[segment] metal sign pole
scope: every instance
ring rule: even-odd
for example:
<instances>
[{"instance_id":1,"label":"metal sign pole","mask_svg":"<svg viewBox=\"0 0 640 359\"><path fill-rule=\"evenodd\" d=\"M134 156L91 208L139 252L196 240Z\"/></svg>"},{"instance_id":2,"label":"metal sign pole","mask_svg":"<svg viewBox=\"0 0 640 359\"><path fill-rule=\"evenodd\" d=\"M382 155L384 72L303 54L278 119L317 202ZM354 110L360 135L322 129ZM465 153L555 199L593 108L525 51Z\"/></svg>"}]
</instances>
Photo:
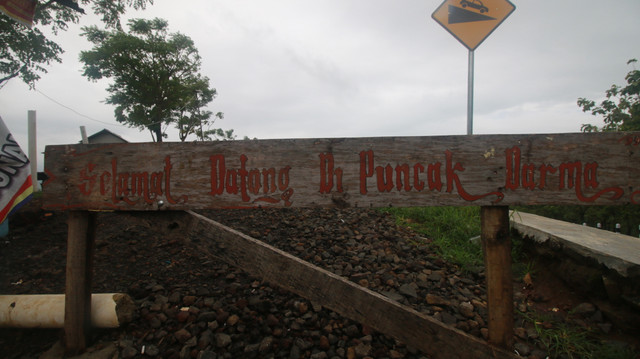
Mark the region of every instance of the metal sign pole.
<instances>
[{"instance_id":1,"label":"metal sign pole","mask_svg":"<svg viewBox=\"0 0 640 359\"><path fill-rule=\"evenodd\" d=\"M468 90L467 113L467 135L473 135L473 101L474 95L473 97L474 77L474 51L469 49L468 62Z\"/></svg>"},{"instance_id":2,"label":"metal sign pole","mask_svg":"<svg viewBox=\"0 0 640 359\"><path fill-rule=\"evenodd\" d=\"M445 0L434 12L431 17L441 25L463 44L469 49L468 101L467 116L467 135L473 134L473 113L474 51L486 38L498 26L515 10L515 6L508 0L493 0L473 1Z\"/></svg>"}]
</instances>

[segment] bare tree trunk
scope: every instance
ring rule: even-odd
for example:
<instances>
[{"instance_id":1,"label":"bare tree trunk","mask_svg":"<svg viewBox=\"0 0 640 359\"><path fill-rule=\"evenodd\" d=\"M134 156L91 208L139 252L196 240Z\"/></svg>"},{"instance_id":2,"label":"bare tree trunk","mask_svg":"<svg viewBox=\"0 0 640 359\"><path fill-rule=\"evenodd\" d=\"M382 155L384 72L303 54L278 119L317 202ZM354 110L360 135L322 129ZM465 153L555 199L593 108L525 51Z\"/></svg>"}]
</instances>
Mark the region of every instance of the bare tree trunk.
<instances>
[{"instance_id":1,"label":"bare tree trunk","mask_svg":"<svg viewBox=\"0 0 640 359\"><path fill-rule=\"evenodd\" d=\"M163 123L159 120L154 123L148 126L148 128L150 131L154 142L163 142L162 127L161 123Z\"/></svg>"}]
</instances>

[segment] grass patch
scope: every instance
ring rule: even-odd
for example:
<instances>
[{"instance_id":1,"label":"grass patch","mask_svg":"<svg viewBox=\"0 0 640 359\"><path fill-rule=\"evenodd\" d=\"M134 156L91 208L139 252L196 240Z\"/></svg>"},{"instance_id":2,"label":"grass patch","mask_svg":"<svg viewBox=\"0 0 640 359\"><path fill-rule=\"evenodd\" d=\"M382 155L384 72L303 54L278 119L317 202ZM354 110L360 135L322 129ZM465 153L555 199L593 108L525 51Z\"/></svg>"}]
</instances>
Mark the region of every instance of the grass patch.
<instances>
[{"instance_id":1,"label":"grass patch","mask_svg":"<svg viewBox=\"0 0 640 359\"><path fill-rule=\"evenodd\" d=\"M538 335L538 339L544 346L550 358L587 359L632 359L637 358L637 354L631 348L614 343L602 341L597 338L591 330L564 322L560 322L549 317L538 314L517 312L523 319L533 325Z\"/></svg>"},{"instance_id":2,"label":"grass patch","mask_svg":"<svg viewBox=\"0 0 640 359\"><path fill-rule=\"evenodd\" d=\"M395 216L397 225L409 227L431 240L436 245L438 253L446 260L459 266L464 270L473 272L484 265L480 241L470 241L481 234L480 207L410 207L408 208L386 208L381 210ZM520 313L525 322L534 327L538 335L536 342L541 343L552 359L560 358L575 359L579 358L592 359L637 359L637 354L631 348L598 339L596 333L573 323L531 312L527 313ZM535 262L527 258L524 252L522 239L512 235L512 252L513 264L512 268L515 279L522 280L527 274L535 276L536 271ZM414 245L426 245L415 241ZM518 216L517 210L511 216Z\"/></svg>"},{"instance_id":3,"label":"grass patch","mask_svg":"<svg viewBox=\"0 0 640 359\"><path fill-rule=\"evenodd\" d=\"M397 225L406 226L432 240L437 247L438 252L445 260L457 264L465 271L477 272L484 264L481 242L479 238L475 240L470 240L479 236L481 232L480 207L404 207L402 208L385 208L380 210L395 215ZM520 238L512 237L512 258L515 263L521 262L525 260L522 248L522 242ZM518 275L521 277L532 269L529 264L522 268L525 272ZM513 215L518 215L515 211Z\"/></svg>"},{"instance_id":4,"label":"grass patch","mask_svg":"<svg viewBox=\"0 0 640 359\"><path fill-rule=\"evenodd\" d=\"M535 261L529 261L525 262L521 261L515 262L515 259L512 267L513 274L515 279L521 282L528 273L532 277L536 275Z\"/></svg>"},{"instance_id":5,"label":"grass patch","mask_svg":"<svg viewBox=\"0 0 640 359\"><path fill-rule=\"evenodd\" d=\"M406 208L387 208L382 210L394 215L398 224L403 226L407 226L431 239L438 249L438 253L446 260L459 265L466 271L473 271L483 265L482 249L478 241L470 241L470 239L480 235L480 207L408 207Z\"/></svg>"}]
</instances>

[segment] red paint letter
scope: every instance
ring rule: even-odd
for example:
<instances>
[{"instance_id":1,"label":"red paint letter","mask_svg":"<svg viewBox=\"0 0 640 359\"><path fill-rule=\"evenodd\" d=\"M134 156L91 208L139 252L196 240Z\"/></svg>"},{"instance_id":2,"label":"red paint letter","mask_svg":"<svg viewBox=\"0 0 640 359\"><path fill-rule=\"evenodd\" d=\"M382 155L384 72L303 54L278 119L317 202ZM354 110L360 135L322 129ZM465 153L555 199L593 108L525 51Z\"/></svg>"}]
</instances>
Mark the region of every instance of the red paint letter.
<instances>
[{"instance_id":1,"label":"red paint letter","mask_svg":"<svg viewBox=\"0 0 640 359\"><path fill-rule=\"evenodd\" d=\"M187 202L187 195L180 196L178 199L174 199L171 194L170 185L171 187L171 181L170 181L172 165L170 161L170 156L166 156L165 159L165 192L166 198L169 203L174 204L181 200L185 203Z\"/></svg>"},{"instance_id":2,"label":"red paint letter","mask_svg":"<svg viewBox=\"0 0 640 359\"><path fill-rule=\"evenodd\" d=\"M597 180L597 170L598 164L595 162L591 163L589 163L585 165L584 177L584 184L585 188L597 188L599 184Z\"/></svg>"},{"instance_id":3,"label":"red paint letter","mask_svg":"<svg viewBox=\"0 0 640 359\"><path fill-rule=\"evenodd\" d=\"M290 166L287 166L279 170L278 177L278 188L282 191L288 190L287 189L289 185L289 172L291 168Z\"/></svg>"},{"instance_id":4,"label":"red paint letter","mask_svg":"<svg viewBox=\"0 0 640 359\"><path fill-rule=\"evenodd\" d=\"M93 190L95 183L96 179L96 175L87 176L87 170L90 174L96 166L95 164L89 163L86 168L84 168L80 171L80 175L82 183L78 185L80 192L84 195L90 195Z\"/></svg>"},{"instance_id":5,"label":"red paint letter","mask_svg":"<svg viewBox=\"0 0 640 359\"><path fill-rule=\"evenodd\" d=\"M264 194L270 193L272 193L276 191L276 173L275 168L271 168L267 169L262 169L263 181Z\"/></svg>"},{"instance_id":6,"label":"red paint letter","mask_svg":"<svg viewBox=\"0 0 640 359\"><path fill-rule=\"evenodd\" d=\"M360 151L360 194L367 194L367 187L366 178L373 176L374 172L374 157L372 149L367 151Z\"/></svg>"},{"instance_id":7,"label":"red paint letter","mask_svg":"<svg viewBox=\"0 0 640 359\"><path fill-rule=\"evenodd\" d=\"M559 168L560 172L559 173L560 177L559 182L559 189L569 188L573 188L575 184L575 186L580 187L580 179L582 168L581 161L577 161L572 163L561 163ZM565 178L567 183L565 184Z\"/></svg>"},{"instance_id":8,"label":"red paint letter","mask_svg":"<svg viewBox=\"0 0 640 359\"><path fill-rule=\"evenodd\" d=\"M505 187L509 189L515 190L519 187L520 165L520 150L516 145L512 148L506 150L506 180Z\"/></svg>"},{"instance_id":9,"label":"red paint letter","mask_svg":"<svg viewBox=\"0 0 640 359\"><path fill-rule=\"evenodd\" d=\"M500 202L504 197L504 193L496 191L487 193L482 195L472 195L465 191L458 176L454 171L464 171L465 169L460 163L456 162L455 165L452 165L452 154L449 150L445 151L446 159L447 192L452 192L454 185L454 183L460 197L467 201L475 201L491 195L497 196L497 200L493 201L493 203Z\"/></svg>"},{"instance_id":10,"label":"red paint letter","mask_svg":"<svg viewBox=\"0 0 640 359\"><path fill-rule=\"evenodd\" d=\"M439 162L437 163L428 165L428 181L429 189L434 190L441 191L442 187L441 174L441 163Z\"/></svg>"},{"instance_id":11,"label":"red paint letter","mask_svg":"<svg viewBox=\"0 0 640 359\"><path fill-rule=\"evenodd\" d=\"M414 166L414 188L418 191L422 191L424 188L424 181L420 181L419 175L420 173L424 173L424 166L417 162Z\"/></svg>"},{"instance_id":12,"label":"red paint letter","mask_svg":"<svg viewBox=\"0 0 640 359\"><path fill-rule=\"evenodd\" d=\"M221 195L224 190L226 166L225 159L224 155L219 154L217 155L210 156L211 168L211 190L210 195Z\"/></svg>"},{"instance_id":13,"label":"red paint letter","mask_svg":"<svg viewBox=\"0 0 640 359\"><path fill-rule=\"evenodd\" d=\"M240 157L240 160L241 164L240 169L238 173L240 177L240 185L241 197L243 202L247 202L251 199L250 198L247 193L247 180L248 172L245 167L248 159L246 155L242 154Z\"/></svg>"},{"instance_id":14,"label":"red paint letter","mask_svg":"<svg viewBox=\"0 0 640 359\"><path fill-rule=\"evenodd\" d=\"M249 171L248 180L248 188L250 192L254 194L258 194L260 190L261 186L260 177L260 171L257 169L253 169Z\"/></svg>"},{"instance_id":15,"label":"red paint letter","mask_svg":"<svg viewBox=\"0 0 640 359\"><path fill-rule=\"evenodd\" d=\"M521 174L522 182L522 187L527 188L525 189L533 190L535 187L535 166L532 164L526 164L522 166L522 176Z\"/></svg>"},{"instance_id":16,"label":"red paint letter","mask_svg":"<svg viewBox=\"0 0 640 359\"><path fill-rule=\"evenodd\" d=\"M390 192L393 188L393 169L388 163L384 168L380 166L376 167L376 171L377 187L379 192Z\"/></svg>"},{"instance_id":17,"label":"red paint letter","mask_svg":"<svg viewBox=\"0 0 640 359\"><path fill-rule=\"evenodd\" d=\"M410 176L409 165L407 164L402 164L395 167L396 175L396 186L398 191L401 191L403 188L408 193L411 189L411 185L409 180Z\"/></svg>"},{"instance_id":18,"label":"red paint letter","mask_svg":"<svg viewBox=\"0 0 640 359\"><path fill-rule=\"evenodd\" d=\"M335 175L337 185L337 192L343 192L342 183L342 169L338 168L334 170L334 159L333 154L329 153L322 153L319 155L320 159L320 186L319 193L330 193L333 188L333 180Z\"/></svg>"},{"instance_id":19,"label":"red paint letter","mask_svg":"<svg viewBox=\"0 0 640 359\"><path fill-rule=\"evenodd\" d=\"M538 187L541 189L544 189L546 185L546 174L549 173L554 173L558 170L551 165L544 165L544 164L539 167L540 177L540 182Z\"/></svg>"}]
</instances>

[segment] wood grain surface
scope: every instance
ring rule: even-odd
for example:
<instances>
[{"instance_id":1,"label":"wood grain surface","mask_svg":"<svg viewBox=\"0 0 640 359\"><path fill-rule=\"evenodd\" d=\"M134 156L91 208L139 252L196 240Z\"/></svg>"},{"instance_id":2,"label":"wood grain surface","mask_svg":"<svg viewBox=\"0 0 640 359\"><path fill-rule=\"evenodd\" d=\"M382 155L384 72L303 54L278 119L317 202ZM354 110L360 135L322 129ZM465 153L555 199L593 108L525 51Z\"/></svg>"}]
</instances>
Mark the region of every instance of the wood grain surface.
<instances>
[{"instance_id":1,"label":"wood grain surface","mask_svg":"<svg viewBox=\"0 0 640 359\"><path fill-rule=\"evenodd\" d=\"M95 145L58 145L45 147L45 171L50 178L44 185L45 209L145 210L263 207L315 207L462 206L541 204L619 205L640 202L640 133L602 133L353 138L254 140L189 143L146 143Z\"/></svg>"}]
</instances>

